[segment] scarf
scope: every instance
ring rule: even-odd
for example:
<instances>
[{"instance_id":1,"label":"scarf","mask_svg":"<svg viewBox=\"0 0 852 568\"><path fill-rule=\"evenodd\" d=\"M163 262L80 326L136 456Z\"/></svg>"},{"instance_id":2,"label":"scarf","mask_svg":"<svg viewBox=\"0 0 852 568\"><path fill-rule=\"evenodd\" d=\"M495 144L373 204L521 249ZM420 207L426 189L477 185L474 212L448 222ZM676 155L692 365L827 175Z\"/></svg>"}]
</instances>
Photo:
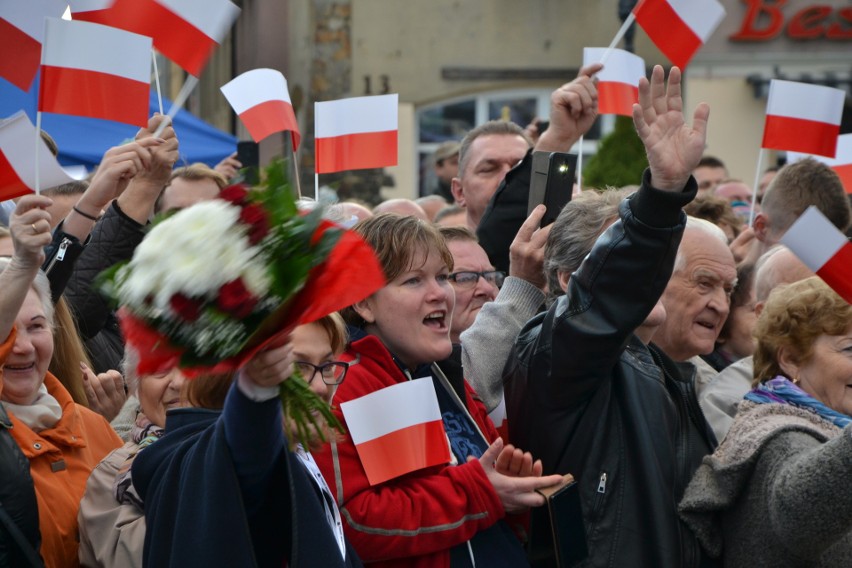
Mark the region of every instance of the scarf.
<instances>
[{"instance_id":1,"label":"scarf","mask_svg":"<svg viewBox=\"0 0 852 568\"><path fill-rule=\"evenodd\" d=\"M137 446L128 456L120 467L116 476L114 484L114 492L117 502L124 504L129 503L136 505L139 509L143 509L143 505L136 492L132 487L131 468L133 461L141 450L158 440L164 434L164 429L152 423L143 413L139 412L131 432L131 439Z\"/></svg>"},{"instance_id":2,"label":"scarf","mask_svg":"<svg viewBox=\"0 0 852 568\"><path fill-rule=\"evenodd\" d=\"M791 405L811 412L841 428L845 427L852 421L851 417L833 410L818 400L812 397L785 377L778 376L761 384L746 394L744 399L760 404L767 404L771 403Z\"/></svg>"},{"instance_id":3,"label":"scarf","mask_svg":"<svg viewBox=\"0 0 852 568\"><path fill-rule=\"evenodd\" d=\"M48 393L46 386L42 383L38 390L38 394L34 402L28 405L20 405L13 403L4 401L3 403L6 409L33 431L37 433L55 426L62 416L62 409L57 399Z\"/></svg>"}]
</instances>

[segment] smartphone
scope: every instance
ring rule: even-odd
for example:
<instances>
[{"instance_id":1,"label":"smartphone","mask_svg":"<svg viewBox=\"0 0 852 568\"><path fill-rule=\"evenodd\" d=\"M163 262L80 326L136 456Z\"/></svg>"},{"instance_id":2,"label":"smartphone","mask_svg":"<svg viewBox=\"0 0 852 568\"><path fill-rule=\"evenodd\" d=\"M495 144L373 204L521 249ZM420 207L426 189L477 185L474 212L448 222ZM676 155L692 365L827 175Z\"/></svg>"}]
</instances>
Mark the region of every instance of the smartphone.
<instances>
[{"instance_id":1,"label":"smartphone","mask_svg":"<svg viewBox=\"0 0 852 568\"><path fill-rule=\"evenodd\" d=\"M534 152L528 204L528 216L536 206L542 203L548 208L539 226L544 227L554 222L565 205L571 200L577 164L577 155L558 152Z\"/></svg>"},{"instance_id":2,"label":"smartphone","mask_svg":"<svg viewBox=\"0 0 852 568\"><path fill-rule=\"evenodd\" d=\"M241 173L246 184L253 186L259 184L259 144L253 141L238 141L237 146L237 160L242 164Z\"/></svg>"}]
</instances>

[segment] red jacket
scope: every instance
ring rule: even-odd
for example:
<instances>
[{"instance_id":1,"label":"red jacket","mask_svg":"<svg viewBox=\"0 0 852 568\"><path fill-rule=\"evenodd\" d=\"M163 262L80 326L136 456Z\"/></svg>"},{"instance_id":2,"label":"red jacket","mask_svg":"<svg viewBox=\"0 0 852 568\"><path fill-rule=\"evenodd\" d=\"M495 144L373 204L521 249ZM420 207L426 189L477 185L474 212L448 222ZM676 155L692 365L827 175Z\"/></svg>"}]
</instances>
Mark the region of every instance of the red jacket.
<instances>
[{"instance_id":1,"label":"red jacket","mask_svg":"<svg viewBox=\"0 0 852 568\"><path fill-rule=\"evenodd\" d=\"M417 471L373 487L369 484L351 437L345 435L334 443L325 445L320 452L312 454L336 496L343 518L346 535L364 562L380 567L412 567L437 568L449 566L449 552L452 547L466 542L478 532L492 526L505 515L502 505L479 461L453 466L439 466ZM334 395L334 411L339 420L346 425L338 405L389 386L406 381L406 377L377 337L368 336L353 343L343 358L351 363L346 379ZM473 398L474 391L466 384L466 407L490 442L498 436L483 404Z\"/></svg>"}]
</instances>

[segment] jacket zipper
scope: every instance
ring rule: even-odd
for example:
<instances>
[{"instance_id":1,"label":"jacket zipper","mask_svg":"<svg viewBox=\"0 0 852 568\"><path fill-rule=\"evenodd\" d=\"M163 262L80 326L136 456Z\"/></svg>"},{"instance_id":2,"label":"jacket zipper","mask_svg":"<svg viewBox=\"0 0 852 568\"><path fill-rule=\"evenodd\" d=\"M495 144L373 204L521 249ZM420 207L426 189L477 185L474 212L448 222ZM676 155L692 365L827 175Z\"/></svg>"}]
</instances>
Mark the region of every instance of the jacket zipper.
<instances>
[{"instance_id":1,"label":"jacket zipper","mask_svg":"<svg viewBox=\"0 0 852 568\"><path fill-rule=\"evenodd\" d=\"M594 511L597 516L598 511L599 512L604 500L606 491L607 481L607 472L602 472L599 478L594 504Z\"/></svg>"},{"instance_id":2,"label":"jacket zipper","mask_svg":"<svg viewBox=\"0 0 852 568\"><path fill-rule=\"evenodd\" d=\"M68 248L71 244L71 240L67 237L63 237L63 238L60 242L57 252L51 260L44 272L49 273L57 262L60 262L64 260L66 252Z\"/></svg>"}]
</instances>

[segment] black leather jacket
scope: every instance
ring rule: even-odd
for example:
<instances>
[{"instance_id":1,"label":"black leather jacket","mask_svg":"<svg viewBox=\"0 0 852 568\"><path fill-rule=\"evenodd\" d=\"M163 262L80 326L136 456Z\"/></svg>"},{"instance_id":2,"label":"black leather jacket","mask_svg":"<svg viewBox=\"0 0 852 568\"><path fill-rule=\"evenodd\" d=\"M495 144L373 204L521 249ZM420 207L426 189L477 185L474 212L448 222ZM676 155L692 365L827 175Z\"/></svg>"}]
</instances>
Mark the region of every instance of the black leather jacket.
<instances>
[{"instance_id":1,"label":"black leather jacket","mask_svg":"<svg viewBox=\"0 0 852 568\"><path fill-rule=\"evenodd\" d=\"M578 482L589 556L582 566L609 567L689 568L704 565L697 541L677 516L677 505L690 478L704 455L711 453L715 442L698 407L691 376L654 348L646 348L633 333L650 312L668 283L686 220L680 209L694 197L697 186L692 178L682 193L665 193L649 187L647 170L640 190L620 205L620 220L608 229L570 280L567 294L525 326L518 338L504 376L511 441L543 460L545 473L572 473Z\"/></svg>"}]
</instances>

